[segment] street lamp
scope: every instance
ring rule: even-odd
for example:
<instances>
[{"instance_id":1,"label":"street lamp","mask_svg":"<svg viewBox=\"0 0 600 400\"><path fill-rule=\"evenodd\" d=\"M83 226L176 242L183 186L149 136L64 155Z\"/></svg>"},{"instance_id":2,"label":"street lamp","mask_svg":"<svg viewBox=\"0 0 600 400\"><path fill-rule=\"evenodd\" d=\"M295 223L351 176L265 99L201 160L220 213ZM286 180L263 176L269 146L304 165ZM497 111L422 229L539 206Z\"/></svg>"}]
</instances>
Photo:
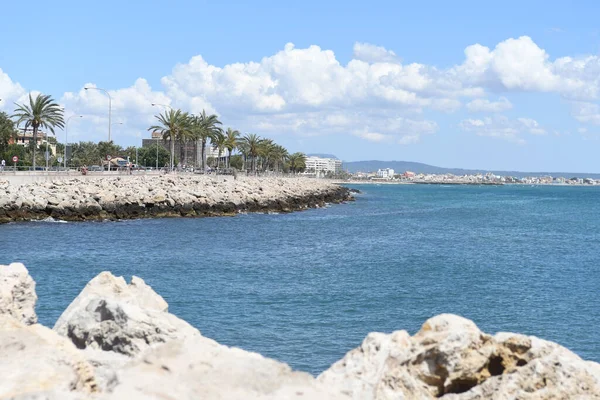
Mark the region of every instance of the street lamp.
<instances>
[{"instance_id":1,"label":"street lamp","mask_svg":"<svg viewBox=\"0 0 600 400\"><path fill-rule=\"evenodd\" d=\"M111 140L111 123L112 103L112 99L109 93L109 92L104 89L95 87L86 87L84 88L86 91L92 89L103 91L108 97L109 99L109 118L108 137L108 142L112 141Z\"/></svg>"},{"instance_id":2,"label":"street lamp","mask_svg":"<svg viewBox=\"0 0 600 400\"><path fill-rule=\"evenodd\" d=\"M66 171L67 165L67 155L68 135L68 124L71 119L75 117L82 118L83 118L83 115L73 115L67 119L65 126L65 137L64 156L64 167Z\"/></svg>"},{"instance_id":3,"label":"street lamp","mask_svg":"<svg viewBox=\"0 0 600 400\"><path fill-rule=\"evenodd\" d=\"M157 139L156 158L156 168L158 171L158 158L159 140L158 142L159 137L157 135ZM172 110L172 107L168 105L157 103L151 103L152 106L160 106L170 109L168 110ZM174 156L171 152L170 159L170 169L172 173L174 165ZM171 136L171 140L175 140L172 138Z\"/></svg>"}]
</instances>

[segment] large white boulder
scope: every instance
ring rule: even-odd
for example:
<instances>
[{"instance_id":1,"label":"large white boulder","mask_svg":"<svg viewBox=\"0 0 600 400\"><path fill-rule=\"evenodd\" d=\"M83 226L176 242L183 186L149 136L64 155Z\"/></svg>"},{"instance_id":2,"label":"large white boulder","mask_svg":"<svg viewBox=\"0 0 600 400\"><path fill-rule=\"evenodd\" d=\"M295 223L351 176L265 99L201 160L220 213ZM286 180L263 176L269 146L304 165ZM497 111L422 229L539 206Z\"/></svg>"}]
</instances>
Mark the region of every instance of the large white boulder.
<instances>
[{"instance_id":1,"label":"large white boulder","mask_svg":"<svg viewBox=\"0 0 600 400\"><path fill-rule=\"evenodd\" d=\"M340 394L338 390L317 382L314 377L306 373L292 371L288 365L264 357L259 354L224 346L208 338L197 336L179 340L175 340L149 350L130 364L117 372L118 383L105 398L113 400L122 399L170 399L187 400L204 399L285 400L289 399L320 400L350 400L347 396Z\"/></svg>"},{"instance_id":2,"label":"large white boulder","mask_svg":"<svg viewBox=\"0 0 600 400\"><path fill-rule=\"evenodd\" d=\"M455 315L443 314L427 320L418 333L411 337L404 331L395 332L389 335L377 333L369 335L359 348L353 350L318 377L319 381L358 400L411 399L432 399L441 397L451 399L535 399L600 398L600 364L584 361L562 346L533 337L503 333L491 336L481 332L473 322Z\"/></svg>"},{"instance_id":3,"label":"large white boulder","mask_svg":"<svg viewBox=\"0 0 600 400\"><path fill-rule=\"evenodd\" d=\"M167 312L169 306L164 299L153 291L141 278L133 277L129 286L122 277L116 277L108 272L103 272L89 282L89 283L59 318L53 329L58 333L68 338L80 349L94 349L115 352L129 356L133 356L151 346L179 338L200 335L199 331L184 321Z\"/></svg>"},{"instance_id":4,"label":"large white boulder","mask_svg":"<svg viewBox=\"0 0 600 400\"><path fill-rule=\"evenodd\" d=\"M37 321L37 316L35 312L35 308L37 297L35 290L35 283L29 274L27 269L22 263L12 263L9 265L0 265L0 315L4 314L9 315L26 324L35 324Z\"/></svg>"},{"instance_id":5,"label":"large white boulder","mask_svg":"<svg viewBox=\"0 0 600 400\"><path fill-rule=\"evenodd\" d=\"M0 315L0 399L11 398L62 398L52 395L64 392L75 392L80 399L99 391L93 369L81 352L76 349L71 342L49 329L38 324L26 325L9 315Z\"/></svg>"}]
</instances>

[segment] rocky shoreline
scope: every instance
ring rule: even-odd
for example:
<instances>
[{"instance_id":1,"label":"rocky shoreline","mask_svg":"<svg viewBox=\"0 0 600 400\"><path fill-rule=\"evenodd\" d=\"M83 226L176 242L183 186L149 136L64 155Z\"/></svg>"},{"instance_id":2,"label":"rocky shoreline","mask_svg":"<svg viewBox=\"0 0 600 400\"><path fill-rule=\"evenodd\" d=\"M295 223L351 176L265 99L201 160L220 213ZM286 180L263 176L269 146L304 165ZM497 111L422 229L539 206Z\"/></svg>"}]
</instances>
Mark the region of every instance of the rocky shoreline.
<instances>
[{"instance_id":1,"label":"rocky shoreline","mask_svg":"<svg viewBox=\"0 0 600 400\"><path fill-rule=\"evenodd\" d=\"M511 333L488 334L481 332L473 322L455 315L444 314L428 319L413 337L403 330L389 334L372 333L355 349L316 378L306 373L294 371L287 365L241 349L224 346L204 336L195 328L168 312L168 303L140 278L134 276L129 284L108 272L103 272L90 281L62 314L52 329L37 324L35 283L23 264L0 265L0 399L78 400L87 399L109 400L118 399L326 399L381 400L404 399L583 399L600 398L600 364L583 360L560 345L534 337Z\"/></svg>"},{"instance_id":2,"label":"rocky shoreline","mask_svg":"<svg viewBox=\"0 0 600 400\"><path fill-rule=\"evenodd\" d=\"M11 186L7 181L0 181L0 223L51 218L68 221L111 220L162 217L192 217L233 215L243 212L289 212L323 206L327 203L338 203L354 199L347 188L320 180L297 178L248 178L185 176L134 176L90 179L73 178Z\"/></svg>"}]
</instances>

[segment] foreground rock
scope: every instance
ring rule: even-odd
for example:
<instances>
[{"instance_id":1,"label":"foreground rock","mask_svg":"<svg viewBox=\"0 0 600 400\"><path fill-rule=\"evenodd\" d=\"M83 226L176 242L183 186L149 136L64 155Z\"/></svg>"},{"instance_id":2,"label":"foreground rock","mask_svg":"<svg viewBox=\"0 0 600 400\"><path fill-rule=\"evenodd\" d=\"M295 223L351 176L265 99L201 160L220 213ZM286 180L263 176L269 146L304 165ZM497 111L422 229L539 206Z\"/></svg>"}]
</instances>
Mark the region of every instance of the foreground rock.
<instances>
[{"instance_id":1,"label":"foreground rock","mask_svg":"<svg viewBox=\"0 0 600 400\"><path fill-rule=\"evenodd\" d=\"M251 400L266 399L273 400L296 399L349 399L345 395L318 382L308 373L294 372L285 364L265 358L258 354L224 346L210 339L198 336L170 342L147 352L130 365L118 372L119 384L110 391L107 397L113 399L238 399Z\"/></svg>"},{"instance_id":2,"label":"foreground rock","mask_svg":"<svg viewBox=\"0 0 600 400\"><path fill-rule=\"evenodd\" d=\"M22 264L0 266L3 298L0 321L0 399L38 400L79 399L115 400L120 399L269 399L354 399L358 400L419 399L583 399L600 398L600 364L584 361L564 347L534 337L501 332L493 336L481 332L472 321L453 315L446 314L430 318L412 338L406 331L369 334L360 347L351 351L316 379L309 374L293 371L287 365L251 352L225 346L202 336L199 331L169 313L167 302L139 278L134 277L130 283L107 272L101 273L86 286L58 320L53 331L31 321L31 315L36 300L33 282Z\"/></svg>"},{"instance_id":3,"label":"foreground rock","mask_svg":"<svg viewBox=\"0 0 600 400\"><path fill-rule=\"evenodd\" d=\"M129 356L133 356L154 345L189 336L199 336L200 332L182 320L168 313L168 305L164 299L153 291L141 278L133 277L129 286L122 277L116 277L108 272L103 272L91 281L63 313L55 324L54 329L57 333L70 339L77 348L110 351Z\"/></svg>"},{"instance_id":4,"label":"foreground rock","mask_svg":"<svg viewBox=\"0 0 600 400\"><path fill-rule=\"evenodd\" d=\"M0 399L51 392L69 392L74 391L82 395L90 395L98 391L94 369L80 352L67 340L57 335L49 329L38 324L28 326L7 315L0 315L0 377Z\"/></svg>"},{"instance_id":5,"label":"foreground rock","mask_svg":"<svg viewBox=\"0 0 600 400\"><path fill-rule=\"evenodd\" d=\"M178 176L128 176L90 179L75 178L14 186L0 184L0 223L5 222L51 218L71 221L157 217L232 215L241 212L287 212L322 206L326 203L336 203L352 199L347 188L320 180L300 178L242 178L235 180L230 177Z\"/></svg>"},{"instance_id":6,"label":"foreground rock","mask_svg":"<svg viewBox=\"0 0 600 400\"><path fill-rule=\"evenodd\" d=\"M35 283L29 274L25 266L20 263L13 263L7 266L0 264L0 315L4 314L11 316L25 324L33 324L37 322L37 316L35 312L35 305L37 300L37 296L35 292Z\"/></svg>"},{"instance_id":7,"label":"foreground rock","mask_svg":"<svg viewBox=\"0 0 600 400\"><path fill-rule=\"evenodd\" d=\"M348 353L343 359L319 376L318 380L330 387L334 387L356 399L430 399L442 397L448 399L543 399L600 398L600 364L584 361L562 346L533 337L509 333L500 333L492 337L480 331L472 321L448 314L435 317L427 321L416 335L410 337L406 331L398 331L389 335L378 333L369 334L360 347Z\"/></svg>"}]
</instances>

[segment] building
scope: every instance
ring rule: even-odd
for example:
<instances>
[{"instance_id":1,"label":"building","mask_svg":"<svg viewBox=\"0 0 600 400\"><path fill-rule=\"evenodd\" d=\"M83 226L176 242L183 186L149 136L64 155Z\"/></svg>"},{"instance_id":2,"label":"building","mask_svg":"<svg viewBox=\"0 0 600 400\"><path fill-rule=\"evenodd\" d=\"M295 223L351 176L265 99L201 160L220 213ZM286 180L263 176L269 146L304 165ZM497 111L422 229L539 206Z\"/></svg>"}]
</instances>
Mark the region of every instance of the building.
<instances>
[{"instance_id":1,"label":"building","mask_svg":"<svg viewBox=\"0 0 600 400\"><path fill-rule=\"evenodd\" d=\"M387 169L378 169L377 173L377 177L379 178L386 179L392 179L394 176L394 170L389 168L385 168Z\"/></svg>"},{"instance_id":2,"label":"building","mask_svg":"<svg viewBox=\"0 0 600 400\"><path fill-rule=\"evenodd\" d=\"M194 165L198 156L195 152L200 151L200 144L197 148L194 141L181 142L180 140L176 140L174 144L174 150L175 158L184 165ZM152 137L149 139L142 139L142 147L154 147L157 143L169 152L170 152L170 140L163 140L161 134L157 132L152 132Z\"/></svg>"},{"instance_id":3,"label":"building","mask_svg":"<svg viewBox=\"0 0 600 400\"><path fill-rule=\"evenodd\" d=\"M327 173L338 174L343 172L342 167L342 161L338 159L332 158L325 158L313 156L308 156L310 157L306 157L305 166L306 166L305 171L309 173Z\"/></svg>"},{"instance_id":4,"label":"building","mask_svg":"<svg viewBox=\"0 0 600 400\"><path fill-rule=\"evenodd\" d=\"M24 147L28 147L33 140L33 128L29 128L25 129L18 129L16 138L10 138L8 144L16 144ZM45 149L47 134L46 132L38 129L37 136L37 142L38 146L43 146L42 150L45 151ZM56 145L48 140L48 149L53 156L56 155Z\"/></svg>"},{"instance_id":5,"label":"building","mask_svg":"<svg viewBox=\"0 0 600 400\"><path fill-rule=\"evenodd\" d=\"M180 140L176 140L174 146L175 158L183 165L190 166L201 165L201 142L187 141L182 143ZM161 134L157 132L152 132L152 137L149 139L142 139L142 147L154 147L157 143L169 152L170 152L170 144L169 140L163 140ZM218 149L214 148L210 143L207 143L205 149L206 159L212 158L216 159L218 156ZM228 150L224 150L221 154L221 162L224 162Z\"/></svg>"}]
</instances>

